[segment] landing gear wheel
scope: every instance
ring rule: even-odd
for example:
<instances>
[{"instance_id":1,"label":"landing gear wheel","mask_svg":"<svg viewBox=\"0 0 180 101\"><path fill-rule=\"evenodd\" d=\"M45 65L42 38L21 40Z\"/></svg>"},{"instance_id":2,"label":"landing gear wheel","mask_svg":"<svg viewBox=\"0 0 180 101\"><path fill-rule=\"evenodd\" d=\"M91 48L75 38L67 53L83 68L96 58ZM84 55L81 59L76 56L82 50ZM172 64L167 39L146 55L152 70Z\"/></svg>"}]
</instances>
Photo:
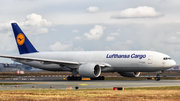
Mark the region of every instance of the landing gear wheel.
<instances>
[{"instance_id":1,"label":"landing gear wheel","mask_svg":"<svg viewBox=\"0 0 180 101\"><path fill-rule=\"evenodd\" d=\"M165 71L157 71L156 74L155 80L158 81L160 81L161 80L160 75L163 75L161 74Z\"/></svg>"},{"instance_id":2,"label":"landing gear wheel","mask_svg":"<svg viewBox=\"0 0 180 101\"><path fill-rule=\"evenodd\" d=\"M104 80L105 79L104 76L100 76L96 78L89 78L92 80Z\"/></svg>"},{"instance_id":3,"label":"landing gear wheel","mask_svg":"<svg viewBox=\"0 0 180 101\"><path fill-rule=\"evenodd\" d=\"M68 76L67 79L69 81L79 81L83 78L79 76L80 77L76 76Z\"/></svg>"},{"instance_id":4,"label":"landing gear wheel","mask_svg":"<svg viewBox=\"0 0 180 101\"><path fill-rule=\"evenodd\" d=\"M105 79L103 75L102 77L101 75L100 80L104 80Z\"/></svg>"},{"instance_id":5,"label":"landing gear wheel","mask_svg":"<svg viewBox=\"0 0 180 101\"><path fill-rule=\"evenodd\" d=\"M157 81L160 81L162 79L159 77L155 77L156 82Z\"/></svg>"}]
</instances>

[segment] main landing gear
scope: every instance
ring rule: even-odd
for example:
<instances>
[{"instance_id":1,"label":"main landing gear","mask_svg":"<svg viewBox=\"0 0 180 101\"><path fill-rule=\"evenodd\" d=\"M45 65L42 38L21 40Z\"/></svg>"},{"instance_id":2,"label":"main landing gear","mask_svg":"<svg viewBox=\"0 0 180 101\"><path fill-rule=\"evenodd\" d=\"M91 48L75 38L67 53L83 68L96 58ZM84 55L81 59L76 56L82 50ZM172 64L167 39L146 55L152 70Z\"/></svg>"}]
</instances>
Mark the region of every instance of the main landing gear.
<instances>
[{"instance_id":1,"label":"main landing gear","mask_svg":"<svg viewBox=\"0 0 180 101\"><path fill-rule=\"evenodd\" d=\"M105 79L104 76L100 76L96 78L91 78L91 80L104 80Z\"/></svg>"},{"instance_id":2,"label":"main landing gear","mask_svg":"<svg viewBox=\"0 0 180 101\"><path fill-rule=\"evenodd\" d=\"M83 78L79 76L68 76L67 78L68 82L70 80L74 81L72 80L79 81Z\"/></svg>"},{"instance_id":3,"label":"main landing gear","mask_svg":"<svg viewBox=\"0 0 180 101\"><path fill-rule=\"evenodd\" d=\"M69 81L78 81L82 80L82 77L80 76L76 76L77 73L76 70L72 70L72 76L68 76L67 79ZM100 76L95 78L90 78L90 80L104 80L106 78L104 76Z\"/></svg>"},{"instance_id":4,"label":"main landing gear","mask_svg":"<svg viewBox=\"0 0 180 101\"><path fill-rule=\"evenodd\" d=\"M69 81L79 81L83 78L82 77L78 76L75 75L77 74L76 70L72 70L72 76L68 76L67 79Z\"/></svg>"}]
</instances>

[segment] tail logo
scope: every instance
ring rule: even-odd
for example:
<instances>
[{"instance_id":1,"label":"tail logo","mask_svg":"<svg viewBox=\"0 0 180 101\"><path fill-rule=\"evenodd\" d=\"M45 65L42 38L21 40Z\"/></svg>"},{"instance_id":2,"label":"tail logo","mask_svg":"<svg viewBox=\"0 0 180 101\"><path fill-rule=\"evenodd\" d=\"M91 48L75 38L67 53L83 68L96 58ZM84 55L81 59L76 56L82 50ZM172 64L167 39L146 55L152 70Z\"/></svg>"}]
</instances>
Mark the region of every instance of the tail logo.
<instances>
[{"instance_id":1,"label":"tail logo","mask_svg":"<svg viewBox=\"0 0 180 101\"><path fill-rule=\"evenodd\" d=\"M17 36L16 40L18 44L19 45L23 45L25 41L25 36L21 33L20 32Z\"/></svg>"}]
</instances>

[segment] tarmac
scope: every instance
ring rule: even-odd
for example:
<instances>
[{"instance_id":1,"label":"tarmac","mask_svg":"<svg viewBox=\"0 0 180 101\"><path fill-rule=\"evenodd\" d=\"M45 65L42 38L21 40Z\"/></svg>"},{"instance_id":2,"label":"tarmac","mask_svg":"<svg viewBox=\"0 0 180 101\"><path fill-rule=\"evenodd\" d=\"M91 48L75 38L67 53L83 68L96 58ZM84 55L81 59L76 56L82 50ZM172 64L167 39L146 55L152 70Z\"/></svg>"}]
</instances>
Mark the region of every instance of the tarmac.
<instances>
[{"instance_id":1,"label":"tarmac","mask_svg":"<svg viewBox=\"0 0 180 101\"><path fill-rule=\"evenodd\" d=\"M48 77L22 77L10 78L0 79L0 83L5 82L21 83L19 82L27 83L31 83L33 84L15 85L2 85L0 86L0 90L25 90L42 89L59 89L63 90L70 89L75 89L75 87L79 89L99 89L106 88L121 87L125 87L123 88L130 87L149 87L166 86L180 86L180 81L179 79L175 80L162 80L158 81L152 80L114 80L96 81L68 81L67 82L66 77L50 77L46 76Z\"/></svg>"}]
</instances>

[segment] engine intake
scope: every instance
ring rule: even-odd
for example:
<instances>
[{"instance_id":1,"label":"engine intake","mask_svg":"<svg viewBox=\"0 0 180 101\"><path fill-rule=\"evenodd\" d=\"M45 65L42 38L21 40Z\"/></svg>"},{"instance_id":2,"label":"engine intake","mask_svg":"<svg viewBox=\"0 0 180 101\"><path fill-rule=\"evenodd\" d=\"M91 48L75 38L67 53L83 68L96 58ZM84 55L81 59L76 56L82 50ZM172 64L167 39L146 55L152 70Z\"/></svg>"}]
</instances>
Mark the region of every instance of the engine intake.
<instances>
[{"instance_id":1,"label":"engine intake","mask_svg":"<svg viewBox=\"0 0 180 101\"><path fill-rule=\"evenodd\" d=\"M101 68L98 64L92 63L88 63L80 65L77 71L80 75L80 76L84 77L95 78L100 76L101 72Z\"/></svg>"},{"instance_id":2,"label":"engine intake","mask_svg":"<svg viewBox=\"0 0 180 101\"><path fill-rule=\"evenodd\" d=\"M128 77L138 77L140 74L140 72L118 72L121 76Z\"/></svg>"}]
</instances>

